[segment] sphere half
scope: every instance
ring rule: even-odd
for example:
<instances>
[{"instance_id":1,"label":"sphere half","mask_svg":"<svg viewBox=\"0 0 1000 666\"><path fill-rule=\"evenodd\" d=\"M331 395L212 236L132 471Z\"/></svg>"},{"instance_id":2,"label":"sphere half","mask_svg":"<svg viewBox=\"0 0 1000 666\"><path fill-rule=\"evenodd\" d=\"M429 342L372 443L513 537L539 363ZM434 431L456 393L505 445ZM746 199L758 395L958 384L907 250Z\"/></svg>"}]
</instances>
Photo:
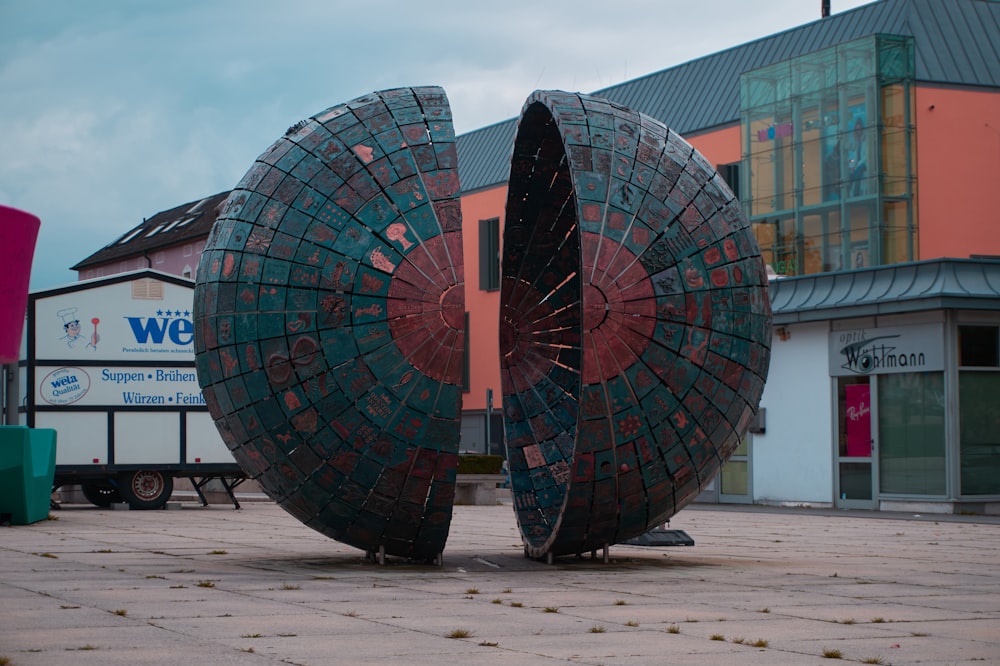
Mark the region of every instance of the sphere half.
<instances>
[{"instance_id":1,"label":"sphere half","mask_svg":"<svg viewBox=\"0 0 1000 666\"><path fill-rule=\"evenodd\" d=\"M656 120L600 98L557 91L537 91L524 103L512 154L503 242L500 332L501 378L513 504L529 556L579 554L635 537L664 522L694 498L738 446L758 406L769 364L771 317L764 266L748 222L734 196L710 164L685 141Z\"/></svg>"},{"instance_id":2,"label":"sphere half","mask_svg":"<svg viewBox=\"0 0 1000 666\"><path fill-rule=\"evenodd\" d=\"M263 153L224 203L199 264L195 292L196 359L199 381L215 423L239 464L277 503L311 528L361 549L430 560L443 551L451 520L460 429L464 343L464 280L457 162L450 108L442 88L424 87L381 91L332 107L294 126Z\"/></svg>"}]
</instances>

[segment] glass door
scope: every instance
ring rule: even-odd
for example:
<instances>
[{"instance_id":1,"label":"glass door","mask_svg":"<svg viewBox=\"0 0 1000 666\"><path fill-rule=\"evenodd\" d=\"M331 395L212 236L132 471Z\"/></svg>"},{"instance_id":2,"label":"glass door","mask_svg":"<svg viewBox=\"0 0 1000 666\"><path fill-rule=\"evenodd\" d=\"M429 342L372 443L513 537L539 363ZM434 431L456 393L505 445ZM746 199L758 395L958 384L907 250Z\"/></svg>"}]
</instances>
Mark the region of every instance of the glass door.
<instances>
[{"instance_id":1,"label":"glass door","mask_svg":"<svg viewBox=\"0 0 1000 666\"><path fill-rule=\"evenodd\" d=\"M719 503L752 503L752 498L750 478L750 454L752 435L748 432L733 454L722 467L719 476Z\"/></svg>"},{"instance_id":2,"label":"glass door","mask_svg":"<svg viewBox=\"0 0 1000 666\"><path fill-rule=\"evenodd\" d=\"M872 424L878 422L873 418L872 377L860 375L837 378L838 388L838 445L835 480L836 506L842 508L876 509L877 503L874 483L877 476L874 472L875 459L873 455L876 444L876 431Z\"/></svg>"}]
</instances>

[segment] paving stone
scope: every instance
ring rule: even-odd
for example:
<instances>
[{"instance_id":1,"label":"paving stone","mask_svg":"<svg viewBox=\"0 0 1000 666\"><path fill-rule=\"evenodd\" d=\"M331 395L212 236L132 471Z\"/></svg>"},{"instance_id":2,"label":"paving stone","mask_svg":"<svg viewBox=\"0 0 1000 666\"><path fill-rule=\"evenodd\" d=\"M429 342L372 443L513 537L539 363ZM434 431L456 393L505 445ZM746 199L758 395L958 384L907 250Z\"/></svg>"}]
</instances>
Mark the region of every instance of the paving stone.
<instances>
[{"instance_id":1,"label":"paving stone","mask_svg":"<svg viewBox=\"0 0 1000 666\"><path fill-rule=\"evenodd\" d=\"M608 558L557 558L552 566L524 556L515 514L509 505L456 507L443 567L430 567L391 557L380 567L353 548L305 527L273 503L243 501L239 511L220 504L203 507L192 499L178 511L124 512L72 504L52 513L59 519L3 530L0 554L0 655L17 664L88 663L251 663L254 659L300 663L491 664L601 663L606 664L785 664L822 663L824 650L840 650L846 662L877 658L892 664L994 663L1000 658L1000 567L1000 518L979 516L924 517L847 511L690 505L673 518L670 526L690 533L696 546L673 548L612 546ZM447 638L457 628L471 631L469 638ZM749 645L762 638L767 647Z\"/></svg>"}]
</instances>

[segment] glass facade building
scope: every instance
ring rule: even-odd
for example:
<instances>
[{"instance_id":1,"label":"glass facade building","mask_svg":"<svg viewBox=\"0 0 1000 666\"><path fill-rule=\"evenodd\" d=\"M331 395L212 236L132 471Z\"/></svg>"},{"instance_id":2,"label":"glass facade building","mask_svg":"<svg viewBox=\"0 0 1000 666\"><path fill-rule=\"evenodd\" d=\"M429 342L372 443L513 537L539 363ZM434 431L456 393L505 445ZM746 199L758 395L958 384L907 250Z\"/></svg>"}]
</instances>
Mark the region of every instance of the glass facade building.
<instances>
[{"instance_id":1,"label":"glass facade building","mask_svg":"<svg viewBox=\"0 0 1000 666\"><path fill-rule=\"evenodd\" d=\"M914 98L914 49L912 37L872 35L747 72L740 76L742 140L740 193L765 259L778 275L802 275L899 263L917 259L917 233Z\"/></svg>"}]
</instances>

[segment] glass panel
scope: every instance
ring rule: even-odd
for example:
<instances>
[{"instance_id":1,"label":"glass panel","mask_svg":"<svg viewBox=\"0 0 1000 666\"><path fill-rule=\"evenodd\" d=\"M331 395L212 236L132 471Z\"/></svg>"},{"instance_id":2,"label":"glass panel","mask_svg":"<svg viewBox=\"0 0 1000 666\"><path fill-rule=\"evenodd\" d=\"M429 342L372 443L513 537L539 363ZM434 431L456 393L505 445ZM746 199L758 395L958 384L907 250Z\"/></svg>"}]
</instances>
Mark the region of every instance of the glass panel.
<instances>
[{"instance_id":1,"label":"glass panel","mask_svg":"<svg viewBox=\"0 0 1000 666\"><path fill-rule=\"evenodd\" d=\"M848 210L850 225L850 264L845 268L865 268L874 264L873 260L870 256L869 236L872 224L870 207L866 205L851 205Z\"/></svg>"},{"instance_id":2,"label":"glass panel","mask_svg":"<svg viewBox=\"0 0 1000 666\"><path fill-rule=\"evenodd\" d=\"M842 235L840 231L841 223L841 219L839 209L831 210L824 214L826 222L824 230L824 260L823 271L838 271L844 269L843 260Z\"/></svg>"},{"instance_id":3,"label":"glass panel","mask_svg":"<svg viewBox=\"0 0 1000 666\"><path fill-rule=\"evenodd\" d=\"M797 258L796 238L794 220L789 218L775 220L775 224L777 236L774 248L774 261L771 267L780 275L799 275L799 265Z\"/></svg>"},{"instance_id":4,"label":"glass panel","mask_svg":"<svg viewBox=\"0 0 1000 666\"><path fill-rule=\"evenodd\" d=\"M748 482L748 462L744 460L731 460L723 464L720 475L720 490L723 494L740 495L746 495L749 493Z\"/></svg>"},{"instance_id":5,"label":"glass panel","mask_svg":"<svg viewBox=\"0 0 1000 666\"><path fill-rule=\"evenodd\" d=\"M819 95L812 94L802 99L798 111L799 116L796 122L796 128L801 132L795 139L800 142L798 157L800 161L799 171L801 179L800 187L801 199L797 204L801 206L812 206L820 203L823 198L823 170L824 154L821 138L822 126Z\"/></svg>"},{"instance_id":6,"label":"glass panel","mask_svg":"<svg viewBox=\"0 0 1000 666\"><path fill-rule=\"evenodd\" d=\"M887 264L906 262L914 260L907 219L908 205L906 201L883 201L883 231L882 244L883 262Z\"/></svg>"},{"instance_id":7,"label":"glass panel","mask_svg":"<svg viewBox=\"0 0 1000 666\"><path fill-rule=\"evenodd\" d=\"M778 135L774 140L774 177L775 189L773 193L775 210L780 211L793 209L795 205L795 168L791 122L786 121L776 124L774 129Z\"/></svg>"},{"instance_id":8,"label":"glass panel","mask_svg":"<svg viewBox=\"0 0 1000 666\"><path fill-rule=\"evenodd\" d=\"M798 265L796 258L794 223L792 219L771 218L763 221L754 223L753 228L759 244L764 262L770 265L775 272L780 275L797 275Z\"/></svg>"},{"instance_id":9,"label":"glass panel","mask_svg":"<svg viewBox=\"0 0 1000 666\"><path fill-rule=\"evenodd\" d=\"M775 210L774 192L775 188L775 168L774 141L768 137L773 132L774 118L772 114L759 114L752 116L746 129L748 134L749 154L743 158L749 162L749 184L750 214L755 216L769 213Z\"/></svg>"},{"instance_id":10,"label":"glass panel","mask_svg":"<svg viewBox=\"0 0 1000 666\"><path fill-rule=\"evenodd\" d=\"M851 462L839 463L839 486L841 494L841 499L854 500L872 500L872 475L870 463Z\"/></svg>"},{"instance_id":11,"label":"glass panel","mask_svg":"<svg viewBox=\"0 0 1000 666\"><path fill-rule=\"evenodd\" d=\"M759 222L754 222L752 225L753 232L756 238L761 251L762 258L765 264L769 264L773 267L775 261L774 252L774 248L776 237L776 226L772 223L765 221Z\"/></svg>"},{"instance_id":12,"label":"glass panel","mask_svg":"<svg viewBox=\"0 0 1000 666\"><path fill-rule=\"evenodd\" d=\"M877 173L872 167L872 155L875 128L870 125L864 104L859 104L850 109L851 116L849 124L849 132L845 140L846 150L846 164L848 187L847 196L852 197L861 197L876 193L876 189L872 182Z\"/></svg>"},{"instance_id":13,"label":"glass panel","mask_svg":"<svg viewBox=\"0 0 1000 666\"><path fill-rule=\"evenodd\" d=\"M835 201L840 199L843 181L842 168L842 156L843 148L839 128L839 106L836 88L825 91L821 123L823 160L822 169L823 201Z\"/></svg>"},{"instance_id":14,"label":"glass panel","mask_svg":"<svg viewBox=\"0 0 1000 666\"><path fill-rule=\"evenodd\" d=\"M907 87L901 84L890 84L881 88L882 104L882 117L883 125L888 128L905 128L907 124L906 121L907 113L906 109L908 100L906 92Z\"/></svg>"},{"instance_id":15,"label":"glass panel","mask_svg":"<svg viewBox=\"0 0 1000 666\"><path fill-rule=\"evenodd\" d=\"M803 246L802 251L803 265L802 274L812 274L821 272L829 269L824 266L824 249L825 235L823 216L819 214L805 215L802 220L803 228Z\"/></svg>"},{"instance_id":16,"label":"glass panel","mask_svg":"<svg viewBox=\"0 0 1000 666\"><path fill-rule=\"evenodd\" d=\"M912 79L914 75L914 63L912 41L912 37L879 35L878 39L879 49L879 75L885 79Z\"/></svg>"},{"instance_id":17,"label":"glass panel","mask_svg":"<svg viewBox=\"0 0 1000 666\"><path fill-rule=\"evenodd\" d=\"M732 455L735 456L748 456L748 443L750 435L745 435L738 446L734 451Z\"/></svg>"},{"instance_id":18,"label":"glass panel","mask_svg":"<svg viewBox=\"0 0 1000 666\"><path fill-rule=\"evenodd\" d=\"M874 38L864 38L845 44L840 47L844 64L844 68L841 80L845 82L872 78L876 75L875 67Z\"/></svg>"},{"instance_id":19,"label":"glass panel","mask_svg":"<svg viewBox=\"0 0 1000 666\"><path fill-rule=\"evenodd\" d=\"M960 414L960 458L961 494L966 495L1000 494L1000 402L997 398L1000 393L1000 372L959 372Z\"/></svg>"},{"instance_id":20,"label":"glass panel","mask_svg":"<svg viewBox=\"0 0 1000 666\"><path fill-rule=\"evenodd\" d=\"M880 493L924 495L944 495L946 491L945 419L944 381L942 372L880 374L878 385L878 424Z\"/></svg>"},{"instance_id":21,"label":"glass panel","mask_svg":"<svg viewBox=\"0 0 1000 666\"><path fill-rule=\"evenodd\" d=\"M884 130L882 136L882 183L884 196L905 196L908 192L908 181L909 173L907 161L907 131L901 128Z\"/></svg>"}]
</instances>

